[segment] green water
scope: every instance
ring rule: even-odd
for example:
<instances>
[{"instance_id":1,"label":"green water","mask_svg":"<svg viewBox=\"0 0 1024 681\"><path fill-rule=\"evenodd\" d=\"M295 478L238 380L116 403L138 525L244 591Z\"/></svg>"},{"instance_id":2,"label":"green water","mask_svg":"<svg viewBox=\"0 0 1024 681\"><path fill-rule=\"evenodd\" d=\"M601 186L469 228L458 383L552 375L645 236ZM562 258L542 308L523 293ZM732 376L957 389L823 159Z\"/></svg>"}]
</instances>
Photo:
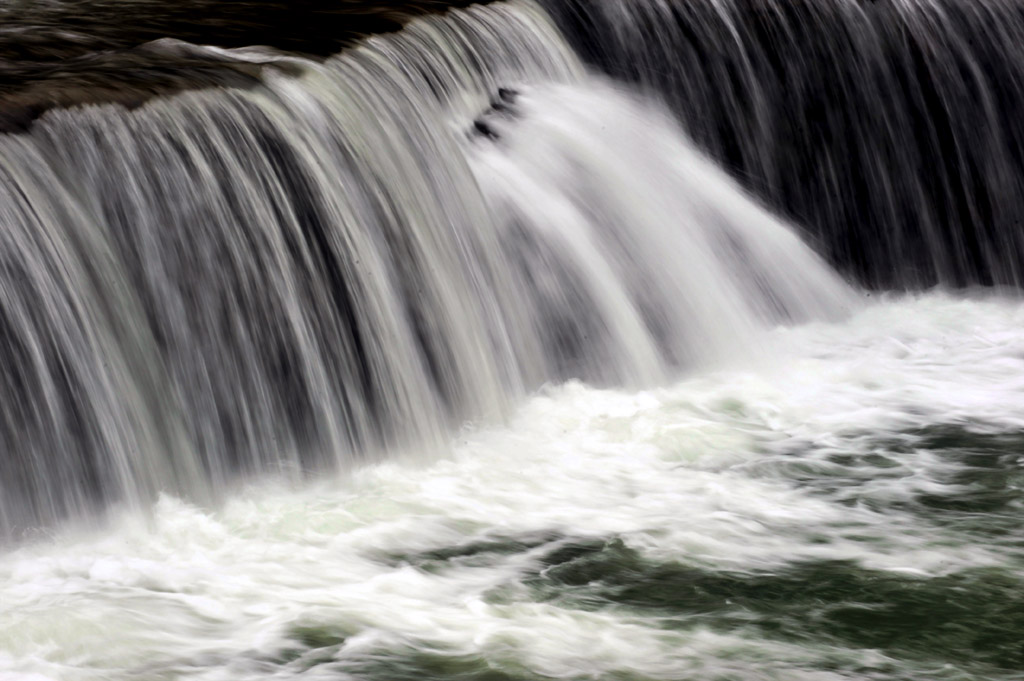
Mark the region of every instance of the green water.
<instances>
[{"instance_id":1,"label":"green water","mask_svg":"<svg viewBox=\"0 0 1024 681\"><path fill-rule=\"evenodd\" d=\"M580 539L553 533L489 538L422 552L387 556L387 561L433 574L498 565L516 553L532 556L514 581L487 592L486 599L496 606L543 602L561 609L603 612L675 632L705 630L790 644L820 651L822 669L863 678L1024 679L1024 552L1024 527L1020 524L1024 490L1024 433L986 432L983 424L941 424L871 439L871 456L830 452L811 466L804 450L798 462L781 460L756 466L760 474L787 477L792 485L849 504L911 512L962 547L973 543L1007 551L1006 565L930 575L872 569L844 560L794 561L774 570L718 571L680 561L651 561L618 537ZM461 655L454 651L391 651L339 668L358 677L378 679L461 679L484 681L545 678L520 667L514 659ZM863 484L908 476L916 466L929 469L929 486L908 498L883 502ZM306 648L304 663L315 663L317 649L329 654L345 643L344 631L309 627L296 629L292 636ZM876 651L877 661L867 665L857 651ZM644 678L627 674L612 674L606 678ZM867 434L850 435L862 443Z\"/></svg>"}]
</instances>

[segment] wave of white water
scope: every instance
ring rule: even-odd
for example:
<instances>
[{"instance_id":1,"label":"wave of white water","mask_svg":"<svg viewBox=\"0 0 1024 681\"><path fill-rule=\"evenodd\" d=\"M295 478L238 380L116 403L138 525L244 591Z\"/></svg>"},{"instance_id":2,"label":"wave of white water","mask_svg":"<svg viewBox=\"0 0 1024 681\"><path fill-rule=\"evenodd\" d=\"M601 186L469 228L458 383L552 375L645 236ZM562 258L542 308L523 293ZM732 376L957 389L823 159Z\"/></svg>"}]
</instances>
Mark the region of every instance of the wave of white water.
<instances>
[{"instance_id":1,"label":"wave of white water","mask_svg":"<svg viewBox=\"0 0 1024 681\"><path fill-rule=\"evenodd\" d=\"M874 303L848 322L776 330L765 337L764 352L724 370L688 378L668 388L635 392L594 389L578 383L550 387L527 403L507 427L466 430L443 459L427 464L413 460L374 466L314 489L252 488L213 512L164 497L149 522L132 515L102 532L84 535L68 531L0 558L0 677L17 681L151 679L193 680L399 678L401 661L425 655L476 659L524 678L648 678L833 679L840 659L855 665L881 664L881 653L770 641L736 632L661 628L653 617L610 607L581 609L529 596L526 575L535 574L542 555L568 542L615 537L647 559L716 570L769 571L803 560L842 560L887 574L934 577L973 567L1020 568L998 542L968 538L899 504L921 493L956 494L947 474L958 465L917 448L884 447L880 442L923 429L952 426L980 434L1024 431L1024 303L1008 296L982 299L935 293ZM518 548L432 563L415 556L483 541L512 542ZM862 484L816 487L807 480L864 474ZM872 456L883 450L893 464L876 476ZM321 633L300 645L305 630Z\"/></svg>"}]
</instances>

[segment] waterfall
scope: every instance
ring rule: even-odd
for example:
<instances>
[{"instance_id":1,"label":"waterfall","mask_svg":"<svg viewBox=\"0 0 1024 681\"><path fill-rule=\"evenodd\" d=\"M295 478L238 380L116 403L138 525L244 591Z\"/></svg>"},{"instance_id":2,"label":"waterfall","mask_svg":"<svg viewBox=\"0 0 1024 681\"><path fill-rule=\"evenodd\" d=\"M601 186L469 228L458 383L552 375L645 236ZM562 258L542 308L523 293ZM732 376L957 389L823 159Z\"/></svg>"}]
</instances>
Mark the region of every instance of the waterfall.
<instances>
[{"instance_id":1,"label":"waterfall","mask_svg":"<svg viewBox=\"0 0 1024 681\"><path fill-rule=\"evenodd\" d=\"M429 446L462 422L499 419L525 394L552 380L646 386L715 358L770 324L840 315L852 304L850 291L811 250L700 154L661 108L589 74L540 6L510 1L417 20L397 34L374 37L325 62L261 52L268 67L257 87L212 89L155 99L132 111L113 104L49 111L24 134L0 135L0 332L6 352L0 376L5 401L0 431L0 535L17 536L32 526L120 503L145 504L160 490L208 500L230 483L260 473L300 479L394 447Z\"/></svg>"},{"instance_id":2,"label":"waterfall","mask_svg":"<svg viewBox=\"0 0 1024 681\"><path fill-rule=\"evenodd\" d=\"M586 61L665 100L701 146L772 207L812 231L834 263L877 287L1021 283L1024 252L1024 131L1018 119L1024 105L1024 16L1017 0L586 0L551 0L546 3Z\"/></svg>"}]
</instances>

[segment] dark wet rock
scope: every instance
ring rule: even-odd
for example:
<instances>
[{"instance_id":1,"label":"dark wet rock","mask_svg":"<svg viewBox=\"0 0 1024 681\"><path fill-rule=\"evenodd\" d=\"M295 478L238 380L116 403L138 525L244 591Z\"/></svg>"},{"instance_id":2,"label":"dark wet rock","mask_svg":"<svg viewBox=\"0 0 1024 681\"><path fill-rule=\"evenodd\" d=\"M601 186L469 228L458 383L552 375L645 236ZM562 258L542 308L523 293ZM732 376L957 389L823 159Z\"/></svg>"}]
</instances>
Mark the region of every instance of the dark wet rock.
<instances>
[{"instance_id":1,"label":"dark wet rock","mask_svg":"<svg viewBox=\"0 0 1024 681\"><path fill-rule=\"evenodd\" d=\"M520 94L518 90L506 87L500 87L495 97L491 99L489 108L479 117L474 121L470 135L484 138L491 141L496 141L500 139L501 135L494 123L495 119L513 119L518 115L519 111L515 104Z\"/></svg>"},{"instance_id":2,"label":"dark wet rock","mask_svg":"<svg viewBox=\"0 0 1024 681\"><path fill-rule=\"evenodd\" d=\"M497 140L500 136L490 123L483 119L478 119L474 121L474 130L481 135L492 140Z\"/></svg>"},{"instance_id":3,"label":"dark wet rock","mask_svg":"<svg viewBox=\"0 0 1024 681\"><path fill-rule=\"evenodd\" d=\"M520 94L519 91L513 88L501 87L498 91L499 98L504 102L511 104L515 103Z\"/></svg>"},{"instance_id":4,"label":"dark wet rock","mask_svg":"<svg viewBox=\"0 0 1024 681\"><path fill-rule=\"evenodd\" d=\"M327 58L368 35L398 30L411 18L471 4L468 0L427 0L389 3L360 0L306 0L298 2L188 0L170 3L147 0L97 0L85 3L67 2L13 3L0 9L0 132L21 132L48 109L87 104L114 103L133 108L156 96L209 87L245 87L257 84L264 69L275 60L238 60L195 46L210 45L226 49L266 45L268 56L280 51L315 58ZM172 49L165 39L169 38L184 48Z\"/></svg>"}]
</instances>

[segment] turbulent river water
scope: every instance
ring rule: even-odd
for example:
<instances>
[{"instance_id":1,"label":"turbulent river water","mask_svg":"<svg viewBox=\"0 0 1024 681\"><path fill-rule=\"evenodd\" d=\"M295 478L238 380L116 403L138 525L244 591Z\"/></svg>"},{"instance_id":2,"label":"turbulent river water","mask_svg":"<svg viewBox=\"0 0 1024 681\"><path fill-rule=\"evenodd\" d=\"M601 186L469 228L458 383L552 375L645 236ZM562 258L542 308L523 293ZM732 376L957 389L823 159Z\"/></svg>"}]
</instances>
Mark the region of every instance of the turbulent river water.
<instances>
[{"instance_id":1,"label":"turbulent river water","mask_svg":"<svg viewBox=\"0 0 1024 681\"><path fill-rule=\"evenodd\" d=\"M859 40L828 54L861 79L847 90L773 28L812 20L805 5L718 3L601 0L588 15L573 1L493 3L421 19L325 60L263 48L232 50L167 41L146 45L147 56L243 67L249 81L134 102L51 110L0 140L0 681L450 680L489 681L1024 680L1024 312L1014 220L1019 149L985 70L1002 62L940 21L927 41L917 31L956 2L900 3L898 17L841 0L813 26L841 25ZM875 61L891 65L889 85L918 77L923 92L881 100L885 131L815 114L865 106ZM932 97L912 33L938 64L972 64L976 69L933 68L930 76L986 102ZM693 48L710 71L722 64L729 97L712 95L708 73L658 69ZM1009 45L1017 24L977 18L970 26ZM1005 104L1024 83L1008 77L998 95ZM927 161L949 148L957 151L940 169ZM910 140L923 116L935 132ZM773 88L792 85L802 109ZM768 205L810 222L790 224ZM992 18L1013 8L991 0Z\"/></svg>"},{"instance_id":2,"label":"turbulent river water","mask_svg":"<svg viewBox=\"0 0 1024 681\"><path fill-rule=\"evenodd\" d=\"M0 675L6 679L840 679L1017 679L1024 660L1024 533L1019 523L1023 499L1024 301L1008 296L966 297L935 293L870 302L848 322L772 330L756 340L757 350L724 366L651 391L600 390L576 382L548 387L519 408L507 426L465 428L445 451L364 467L349 477L292 492L266 483L240 491L215 512L167 496L147 520L128 513L98 533L66 531L0 558Z\"/></svg>"}]
</instances>

